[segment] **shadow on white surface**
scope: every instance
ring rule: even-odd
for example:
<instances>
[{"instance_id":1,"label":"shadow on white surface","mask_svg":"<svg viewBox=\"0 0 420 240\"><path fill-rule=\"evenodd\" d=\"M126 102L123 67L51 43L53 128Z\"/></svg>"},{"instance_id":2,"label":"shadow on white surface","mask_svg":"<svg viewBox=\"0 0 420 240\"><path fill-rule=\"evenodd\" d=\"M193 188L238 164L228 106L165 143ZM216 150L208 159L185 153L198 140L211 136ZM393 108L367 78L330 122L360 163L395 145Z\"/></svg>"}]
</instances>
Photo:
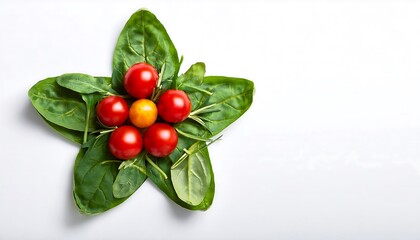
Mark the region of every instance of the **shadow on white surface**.
<instances>
[{"instance_id":1,"label":"shadow on white surface","mask_svg":"<svg viewBox=\"0 0 420 240\"><path fill-rule=\"evenodd\" d=\"M67 207L63 210L65 211L64 218L65 216L64 222L66 226L70 228L79 226L88 223L86 222L90 222L96 217L94 216L90 216L81 214L77 208L74 201L72 192L73 190L73 169L71 169L68 184L69 182L66 197L66 201L67 199L65 206Z\"/></svg>"},{"instance_id":2,"label":"shadow on white surface","mask_svg":"<svg viewBox=\"0 0 420 240\"><path fill-rule=\"evenodd\" d=\"M172 216L177 220L186 221L193 218L195 214L195 212L191 210L186 209L176 204L171 200L165 196L168 202L168 207Z\"/></svg>"},{"instance_id":3,"label":"shadow on white surface","mask_svg":"<svg viewBox=\"0 0 420 240\"><path fill-rule=\"evenodd\" d=\"M194 211L184 208L175 203L163 192L149 179L145 181L149 181L152 188L160 194L161 194L164 199L165 199L165 203L167 206L171 215L172 215L175 220L185 220L185 221L192 218L194 214Z\"/></svg>"}]
</instances>

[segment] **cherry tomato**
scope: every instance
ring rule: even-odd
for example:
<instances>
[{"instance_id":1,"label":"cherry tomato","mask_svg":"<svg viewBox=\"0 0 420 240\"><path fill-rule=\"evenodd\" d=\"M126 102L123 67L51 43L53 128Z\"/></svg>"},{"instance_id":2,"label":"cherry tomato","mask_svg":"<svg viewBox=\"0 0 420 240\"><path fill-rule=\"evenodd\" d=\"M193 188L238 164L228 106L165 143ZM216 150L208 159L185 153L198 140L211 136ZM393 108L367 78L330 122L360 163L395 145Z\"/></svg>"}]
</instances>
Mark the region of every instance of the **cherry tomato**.
<instances>
[{"instance_id":1,"label":"cherry tomato","mask_svg":"<svg viewBox=\"0 0 420 240\"><path fill-rule=\"evenodd\" d=\"M98 104L96 108L96 113L98 118L101 123L107 126L118 126L124 123L127 119L129 115L129 110L128 106L126 102L123 98L116 96L108 96L101 100Z\"/></svg>"},{"instance_id":2,"label":"cherry tomato","mask_svg":"<svg viewBox=\"0 0 420 240\"><path fill-rule=\"evenodd\" d=\"M133 158L141 152L142 148L142 137L138 129L132 126L127 125L119 127L114 131L112 133L109 139L108 143L108 147L112 155L113 155L117 158L124 160Z\"/></svg>"},{"instance_id":3,"label":"cherry tomato","mask_svg":"<svg viewBox=\"0 0 420 240\"><path fill-rule=\"evenodd\" d=\"M148 98L152 93L157 84L158 78L158 73L156 69L151 65L147 63L137 63L130 67L127 71L124 78L124 86L127 92L132 96L139 99L144 98Z\"/></svg>"},{"instance_id":4,"label":"cherry tomato","mask_svg":"<svg viewBox=\"0 0 420 240\"><path fill-rule=\"evenodd\" d=\"M145 128L150 126L155 122L157 118L158 112L157 108L154 102L148 99L139 99L134 102L131 106L129 112L129 117L132 124L140 128Z\"/></svg>"},{"instance_id":5,"label":"cherry tomato","mask_svg":"<svg viewBox=\"0 0 420 240\"><path fill-rule=\"evenodd\" d=\"M178 141L178 136L174 128L168 124L164 123L155 123L147 129L144 135L144 146L147 152L152 155L156 157L163 157L167 156L173 152L177 145Z\"/></svg>"},{"instance_id":6,"label":"cherry tomato","mask_svg":"<svg viewBox=\"0 0 420 240\"><path fill-rule=\"evenodd\" d=\"M189 115L191 111L191 102L188 96L184 91L180 90L168 90L162 94L159 100L158 105L158 112L161 117L167 122L176 123L184 121Z\"/></svg>"}]
</instances>

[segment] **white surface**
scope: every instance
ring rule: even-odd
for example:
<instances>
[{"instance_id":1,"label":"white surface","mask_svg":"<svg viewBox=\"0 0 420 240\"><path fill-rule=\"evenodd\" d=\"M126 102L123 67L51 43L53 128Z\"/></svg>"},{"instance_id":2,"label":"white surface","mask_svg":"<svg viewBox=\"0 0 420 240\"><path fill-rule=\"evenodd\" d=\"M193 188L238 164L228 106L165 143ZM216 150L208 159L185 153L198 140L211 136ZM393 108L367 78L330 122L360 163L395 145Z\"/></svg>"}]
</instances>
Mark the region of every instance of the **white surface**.
<instances>
[{"instance_id":1,"label":"white surface","mask_svg":"<svg viewBox=\"0 0 420 240\"><path fill-rule=\"evenodd\" d=\"M413 1L152 1L49 1L0 1L0 101L2 134L1 143L0 192L0 239L309 239L420 239L420 3ZM96 75L111 75L111 61L114 46L119 33L129 16L140 7L146 7L156 14L167 29L179 52L185 56L182 72L196 61L205 61L208 75L224 75L250 78L256 83L255 103L244 116L224 133L224 139L210 148L216 179L216 193L213 205L207 212L191 212L174 205L148 181L131 198L118 207L102 215L91 217L81 216L74 206L71 193L73 163L78 147L61 138L46 126L32 109L26 91L39 80L69 72L80 72Z\"/></svg>"}]
</instances>

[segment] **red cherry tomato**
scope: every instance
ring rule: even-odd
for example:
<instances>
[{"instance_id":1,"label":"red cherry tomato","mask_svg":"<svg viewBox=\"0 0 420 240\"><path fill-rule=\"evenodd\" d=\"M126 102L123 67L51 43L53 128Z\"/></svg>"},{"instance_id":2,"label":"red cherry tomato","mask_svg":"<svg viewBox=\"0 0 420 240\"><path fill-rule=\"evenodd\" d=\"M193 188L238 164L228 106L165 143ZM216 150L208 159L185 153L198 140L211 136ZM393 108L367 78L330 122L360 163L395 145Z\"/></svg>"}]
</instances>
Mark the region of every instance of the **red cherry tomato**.
<instances>
[{"instance_id":1,"label":"red cherry tomato","mask_svg":"<svg viewBox=\"0 0 420 240\"><path fill-rule=\"evenodd\" d=\"M168 90L162 94L159 100L158 105L158 112L161 117L167 122L176 123L184 121L189 115L191 111L191 102L188 96L184 91L180 90Z\"/></svg>"},{"instance_id":2,"label":"red cherry tomato","mask_svg":"<svg viewBox=\"0 0 420 240\"><path fill-rule=\"evenodd\" d=\"M147 152L152 155L156 157L163 157L167 156L173 152L177 145L178 141L178 136L174 128L168 124L162 123L155 123L147 129L144 135L144 146Z\"/></svg>"},{"instance_id":3,"label":"red cherry tomato","mask_svg":"<svg viewBox=\"0 0 420 240\"><path fill-rule=\"evenodd\" d=\"M129 110L128 106L126 102L123 98L116 96L110 96L106 97L99 102L96 108L96 113L98 118L101 123L107 126L118 126L124 123L127 119L129 115Z\"/></svg>"},{"instance_id":4,"label":"red cherry tomato","mask_svg":"<svg viewBox=\"0 0 420 240\"><path fill-rule=\"evenodd\" d=\"M157 84L158 78L158 73L156 69L151 65L147 63L137 63L130 67L127 71L124 78L124 86L127 92L132 96L140 99L145 98L149 98Z\"/></svg>"},{"instance_id":5,"label":"red cherry tomato","mask_svg":"<svg viewBox=\"0 0 420 240\"><path fill-rule=\"evenodd\" d=\"M109 139L108 146L111 153L113 155L117 158L124 160L133 158L141 152L142 148L142 137L138 129L132 126L122 126L113 131Z\"/></svg>"}]
</instances>

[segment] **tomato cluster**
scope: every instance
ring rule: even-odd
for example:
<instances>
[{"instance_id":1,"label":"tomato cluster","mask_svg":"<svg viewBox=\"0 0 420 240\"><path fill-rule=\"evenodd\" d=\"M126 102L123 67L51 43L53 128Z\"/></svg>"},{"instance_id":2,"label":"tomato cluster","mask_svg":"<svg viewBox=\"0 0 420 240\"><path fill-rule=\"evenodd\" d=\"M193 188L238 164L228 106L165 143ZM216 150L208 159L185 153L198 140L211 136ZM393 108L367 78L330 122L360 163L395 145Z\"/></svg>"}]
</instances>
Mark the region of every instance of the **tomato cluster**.
<instances>
[{"instance_id":1,"label":"tomato cluster","mask_svg":"<svg viewBox=\"0 0 420 240\"><path fill-rule=\"evenodd\" d=\"M124 86L128 94L136 100L129 105L123 97L117 96L109 96L102 99L98 104L96 108L97 117L102 124L108 127L117 127L112 133L109 139L108 146L110 151L116 158L124 160L133 158L139 154L143 148L151 155L157 157L164 157L169 155L176 148L178 141L178 136L176 131L171 124L184 121L189 115L191 111L191 103L189 97L184 91L172 89L165 91L160 97L156 104L150 99L158 83L159 75L155 67L147 63L137 63L128 69L124 78Z\"/></svg>"}]
</instances>

